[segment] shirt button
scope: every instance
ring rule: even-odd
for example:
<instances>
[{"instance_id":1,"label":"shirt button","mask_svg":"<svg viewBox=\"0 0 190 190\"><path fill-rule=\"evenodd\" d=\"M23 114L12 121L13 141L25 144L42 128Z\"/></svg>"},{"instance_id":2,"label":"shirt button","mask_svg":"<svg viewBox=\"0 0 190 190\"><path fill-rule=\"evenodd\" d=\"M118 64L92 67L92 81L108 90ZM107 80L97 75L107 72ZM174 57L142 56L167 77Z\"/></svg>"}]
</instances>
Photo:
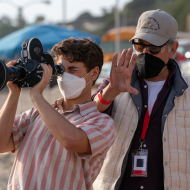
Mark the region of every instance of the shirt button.
<instances>
[{"instance_id":1,"label":"shirt button","mask_svg":"<svg viewBox=\"0 0 190 190\"><path fill-rule=\"evenodd\" d=\"M147 85L144 85L144 88L147 88Z\"/></svg>"},{"instance_id":2,"label":"shirt button","mask_svg":"<svg viewBox=\"0 0 190 190\"><path fill-rule=\"evenodd\" d=\"M147 108L147 105L144 105L144 108Z\"/></svg>"},{"instance_id":3,"label":"shirt button","mask_svg":"<svg viewBox=\"0 0 190 190\"><path fill-rule=\"evenodd\" d=\"M167 115L164 116L167 117Z\"/></svg>"},{"instance_id":4,"label":"shirt button","mask_svg":"<svg viewBox=\"0 0 190 190\"><path fill-rule=\"evenodd\" d=\"M167 162L165 162L165 166L167 166Z\"/></svg>"},{"instance_id":5,"label":"shirt button","mask_svg":"<svg viewBox=\"0 0 190 190\"><path fill-rule=\"evenodd\" d=\"M182 89L182 92L184 92L184 89Z\"/></svg>"},{"instance_id":6,"label":"shirt button","mask_svg":"<svg viewBox=\"0 0 190 190\"><path fill-rule=\"evenodd\" d=\"M142 187L141 185L140 189L144 189L143 185Z\"/></svg>"},{"instance_id":7,"label":"shirt button","mask_svg":"<svg viewBox=\"0 0 190 190\"><path fill-rule=\"evenodd\" d=\"M137 107L138 112L140 109L140 107Z\"/></svg>"}]
</instances>

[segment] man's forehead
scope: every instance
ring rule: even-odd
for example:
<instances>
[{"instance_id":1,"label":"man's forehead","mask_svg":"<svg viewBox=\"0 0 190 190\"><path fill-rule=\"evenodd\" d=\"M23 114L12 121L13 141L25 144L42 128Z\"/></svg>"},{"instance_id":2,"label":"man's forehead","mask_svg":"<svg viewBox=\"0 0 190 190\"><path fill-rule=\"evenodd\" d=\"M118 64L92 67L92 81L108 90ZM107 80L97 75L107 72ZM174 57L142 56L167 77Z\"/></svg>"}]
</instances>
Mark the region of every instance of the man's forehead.
<instances>
[{"instance_id":1,"label":"man's forehead","mask_svg":"<svg viewBox=\"0 0 190 190\"><path fill-rule=\"evenodd\" d=\"M59 56L57 63L62 63L64 66L72 68L76 67L74 68L80 68L78 67L82 68L85 67L84 64L85 63L74 61L75 62L70 62L67 60L61 55L62 56Z\"/></svg>"}]
</instances>

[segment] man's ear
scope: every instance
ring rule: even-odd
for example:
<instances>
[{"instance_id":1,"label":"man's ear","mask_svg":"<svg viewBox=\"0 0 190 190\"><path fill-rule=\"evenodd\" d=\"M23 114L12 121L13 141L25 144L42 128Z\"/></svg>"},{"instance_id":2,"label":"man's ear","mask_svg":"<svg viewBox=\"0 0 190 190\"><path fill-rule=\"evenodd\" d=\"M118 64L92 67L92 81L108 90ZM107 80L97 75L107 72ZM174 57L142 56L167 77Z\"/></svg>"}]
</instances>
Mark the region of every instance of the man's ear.
<instances>
[{"instance_id":1,"label":"man's ear","mask_svg":"<svg viewBox=\"0 0 190 190\"><path fill-rule=\"evenodd\" d=\"M179 43L178 42L174 42L173 44L172 42L172 49L170 53L170 58L172 58L175 54L179 45Z\"/></svg>"},{"instance_id":2,"label":"man's ear","mask_svg":"<svg viewBox=\"0 0 190 190\"><path fill-rule=\"evenodd\" d=\"M100 70L99 72L99 67L97 65L93 70L92 75L91 76L93 81L94 81L98 78L99 74Z\"/></svg>"}]
</instances>

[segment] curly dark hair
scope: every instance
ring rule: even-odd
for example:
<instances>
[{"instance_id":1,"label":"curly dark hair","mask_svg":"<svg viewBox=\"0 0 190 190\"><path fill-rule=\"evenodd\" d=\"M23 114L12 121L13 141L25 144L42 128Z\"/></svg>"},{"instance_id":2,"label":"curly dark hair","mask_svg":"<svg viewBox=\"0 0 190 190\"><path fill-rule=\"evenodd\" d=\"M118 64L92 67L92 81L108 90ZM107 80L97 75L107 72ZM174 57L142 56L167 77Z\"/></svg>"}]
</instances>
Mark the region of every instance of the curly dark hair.
<instances>
[{"instance_id":1,"label":"curly dark hair","mask_svg":"<svg viewBox=\"0 0 190 190\"><path fill-rule=\"evenodd\" d=\"M52 53L55 57L55 59L56 63L58 59L61 54L64 58L64 59L69 61L70 62L83 62L87 70L87 72L89 72L98 65L100 73L102 68L103 62L103 52L101 48L95 43L93 39L89 38L82 38L76 39L72 37L68 39L66 39L56 44L52 49ZM95 84L95 80L94 83L92 84Z\"/></svg>"}]
</instances>

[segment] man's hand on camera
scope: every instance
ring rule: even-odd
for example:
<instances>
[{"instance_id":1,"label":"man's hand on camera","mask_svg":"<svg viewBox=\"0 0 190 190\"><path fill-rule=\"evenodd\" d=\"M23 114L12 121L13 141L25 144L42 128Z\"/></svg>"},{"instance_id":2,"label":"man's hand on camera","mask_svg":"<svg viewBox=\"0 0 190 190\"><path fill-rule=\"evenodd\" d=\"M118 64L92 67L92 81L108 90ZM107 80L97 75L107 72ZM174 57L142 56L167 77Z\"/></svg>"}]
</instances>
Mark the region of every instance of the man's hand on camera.
<instances>
[{"instance_id":1,"label":"man's hand on camera","mask_svg":"<svg viewBox=\"0 0 190 190\"><path fill-rule=\"evenodd\" d=\"M15 95L20 94L21 90L18 86L17 84L13 83L13 81L9 81L8 83L7 81L7 85L12 95L13 94L17 94ZM14 61L10 61L6 66L8 67L12 67L16 64L16 60L12 60Z\"/></svg>"},{"instance_id":2,"label":"man's hand on camera","mask_svg":"<svg viewBox=\"0 0 190 190\"><path fill-rule=\"evenodd\" d=\"M41 94L41 96L44 90L48 84L52 76L52 67L49 65L42 63L41 64L41 65L43 69L43 75L41 81L35 85L31 88L30 93L31 98L34 98L34 95L38 95Z\"/></svg>"}]
</instances>

